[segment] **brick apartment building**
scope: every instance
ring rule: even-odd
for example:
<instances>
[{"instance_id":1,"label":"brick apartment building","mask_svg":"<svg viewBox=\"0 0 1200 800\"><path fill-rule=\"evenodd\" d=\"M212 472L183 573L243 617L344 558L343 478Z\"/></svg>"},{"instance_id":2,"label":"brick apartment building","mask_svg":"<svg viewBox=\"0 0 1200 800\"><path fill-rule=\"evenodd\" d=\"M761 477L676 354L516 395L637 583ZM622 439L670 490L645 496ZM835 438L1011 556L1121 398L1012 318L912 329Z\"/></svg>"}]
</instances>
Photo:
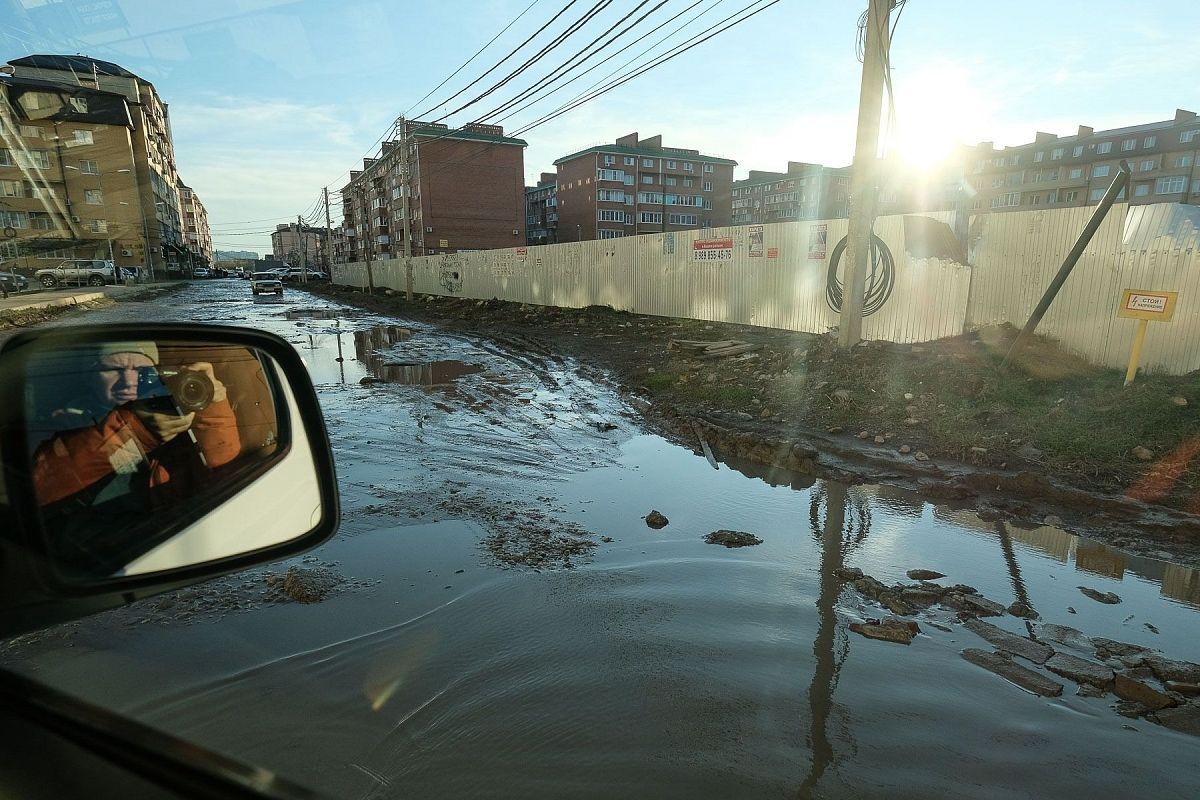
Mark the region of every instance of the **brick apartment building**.
<instances>
[{"instance_id":1,"label":"brick apartment building","mask_svg":"<svg viewBox=\"0 0 1200 800\"><path fill-rule=\"evenodd\" d=\"M697 150L663 147L661 135L640 140L635 132L607 144L593 147L556 159L557 177L558 239L564 242L615 238L668 231L725 226L730 225L734 161L700 154Z\"/></svg>"},{"instance_id":2,"label":"brick apartment building","mask_svg":"<svg viewBox=\"0 0 1200 800\"><path fill-rule=\"evenodd\" d=\"M1195 112L1177 109L1173 119L1103 131L1080 125L1075 135L1062 137L1038 131L1032 143L997 150L990 141L963 150L967 179L976 191L972 207L978 211L997 211L1096 205L1115 176L1121 159L1127 160L1132 170L1130 187L1122 198L1133 204L1173 202L1200 203L1200 172L1196 171L1200 148L1200 120Z\"/></svg>"},{"instance_id":3,"label":"brick apartment building","mask_svg":"<svg viewBox=\"0 0 1200 800\"><path fill-rule=\"evenodd\" d=\"M748 178L732 183L732 224L737 225L846 217L848 213L849 184L851 171L849 167L835 168L803 162L788 162L786 173L750 170Z\"/></svg>"},{"instance_id":4,"label":"brick apartment building","mask_svg":"<svg viewBox=\"0 0 1200 800\"><path fill-rule=\"evenodd\" d=\"M193 189L181 183L178 187L182 215L184 243L192 257L191 262L194 266L207 266L212 263L214 255L210 228L206 209Z\"/></svg>"},{"instance_id":5,"label":"brick apartment building","mask_svg":"<svg viewBox=\"0 0 1200 800\"><path fill-rule=\"evenodd\" d=\"M364 159L362 171L352 171L350 181L342 190L346 254L353 261L402 257L403 251L402 146L407 140L409 149L412 254L420 255L521 246L525 244L524 140L504 136L502 126L472 124L456 130L442 124L406 121L400 138L382 143L380 157Z\"/></svg>"},{"instance_id":6,"label":"brick apartment building","mask_svg":"<svg viewBox=\"0 0 1200 800\"><path fill-rule=\"evenodd\" d=\"M4 155L0 156L0 179L5 181L5 217L19 237L0 243L0 257L19 252L28 259L108 258L109 250L120 265L152 267L159 274L181 271L188 259L178 187L179 183L168 109L152 84L116 64L82 56L64 55L33 55L9 61L13 75L0 77L5 100L0 105L5 130Z\"/></svg>"},{"instance_id":7,"label":"brick apartment building","mask_svg":"<svg viewBox=\"0 0 1200 800\"><path fill-rule=\"evenodd\" d=\"M277 260L285 262L298 267L301 261L301 251L304 255L304 263L310 267L327 267L326 242L330 231L321 227L305 226L301 228L295 223L277 225L271 236L273 257Z\"/></svg>"},{"instance_id":8,"label":"brick apartment building","mask_svg":"<svg viewBox=\"0 0 1200 800\"><path fill-rule=\"evenodd\" d=\"M558 221L557 204L557 173L542 173L536 186L525 188L526 215L526 243L531 246L558 243L557 225Z\"/></svg>"}]
</instances>

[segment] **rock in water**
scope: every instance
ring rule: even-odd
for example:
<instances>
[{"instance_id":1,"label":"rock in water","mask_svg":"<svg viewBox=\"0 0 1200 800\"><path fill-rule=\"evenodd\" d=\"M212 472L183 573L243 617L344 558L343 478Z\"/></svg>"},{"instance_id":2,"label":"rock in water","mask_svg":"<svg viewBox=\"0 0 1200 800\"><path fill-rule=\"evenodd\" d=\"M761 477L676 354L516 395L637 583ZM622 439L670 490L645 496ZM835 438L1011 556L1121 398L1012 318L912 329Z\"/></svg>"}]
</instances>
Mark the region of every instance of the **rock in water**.
<instances>
[{"instance_id":1,"label":"rock in water","mask_svg":"<svg viewBox=\"0 0 1200 800\"><path fill-rule=\"evenodd\" d=\"M653 529L660 529L669 524L669 519L657 510L652 510L645 518L646 524Z\"/></svg>"},{"instance_id":2,"label":"rock in water","mask_svg":"<svg viewBox=\"0 0 1200 800\"><path fill-rule=\"evenodd\" d=\"M1121 598L1113 592L1101 592L1095 589L1079 585L1078 589L1086 596L1098 602L1106 604L1117 604L1121 603Z\"/></svg>"},{"instance_id":3,"label":"rock in water","mask_svg":"<svg viewBox=\"0 0 1200 800\"><path fill-rule=\"evenodd\" d=\"M752 534L744 532L725 530L719 530L708 534L705 538L705 543L723 545L728 548L751 546L761 544L763 540Z\"/></svg>"},{"instance_id":4,"label":"rock in water","mask_svg":"<svg viewBox=\"0 0 1200 800\"><path fill-rule=\"evenodd\" d=\"M850 623L848 629L868 638L908 645L916 634L920 632L919 626L913 622L908 622L894 618L889 618L883 621L869 620L863 623Z\"/></svg>"},{"instance_id":5,"label":"rock in water","mask_svg":"<svg viewBox=\"0 0 1200 800\"><path fill-rule=\"evenodd\" d=\"M1023 666L1002 654L968 647L961 654L963 658L1000 676L1026 690L1044 697L1060 696L1063 691L1063 686L1039 673Z\"/></svg>"},{"instance_id":6,"label":"rock in water","mask_svg":"<svg viewBox=\"0 0 1200 800\"><path fill-rule=\"evenodd\" d=\"M914 580L929 581L939 579L946 576L942 573L932 570L918 568L914 569L908 570L906 574L908 578Z\"/></svg>"}]
</instances>

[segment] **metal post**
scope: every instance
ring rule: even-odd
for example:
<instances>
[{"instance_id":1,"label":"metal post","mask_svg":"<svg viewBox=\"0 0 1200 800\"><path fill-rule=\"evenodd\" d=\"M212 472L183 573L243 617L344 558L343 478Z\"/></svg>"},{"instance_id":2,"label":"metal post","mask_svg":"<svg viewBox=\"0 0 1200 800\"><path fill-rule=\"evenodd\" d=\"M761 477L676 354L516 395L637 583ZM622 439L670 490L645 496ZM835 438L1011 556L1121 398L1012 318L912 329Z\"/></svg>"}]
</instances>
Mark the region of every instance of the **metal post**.
<instances>
[{"instance_id":1,"label":"metal post","mask_svg":"<svg viewBox=\"0 0 1200 800\"><path fill-rule=\"evenodd\" d=\"M852 173L851 202L843 282L844 290L839 322L839 346L845 349L855 346L861 338L867 267L871 244L872 227L876 212L877 160L884 81L890 38L889 32L891 0L869 0L858 115L856 147Z\"/></svg>"},{"instance_id":2,"label":"metal post","mask_svg":"<svg viewBox=\"0 0 1200 800\"><path fill-rule=\"evenodd\" d=\"M303 237L303 224L302 219L298 214L297 221L297 237L299 254L300 268L300 281L304 283L304 277L306 270L306 244Z\"/></svg>"},{"instance_id":3,"label":"metal post","mask_svg":"<svg viewBox=\"0 0 1200 800\"><path fill-rule=\"evenodd\" d=\"M332 269L332 232L329 208L328 189L324 186L323 193L326 225L325 236L325 268L331 277Z\"/></svg>"}]
</instances>

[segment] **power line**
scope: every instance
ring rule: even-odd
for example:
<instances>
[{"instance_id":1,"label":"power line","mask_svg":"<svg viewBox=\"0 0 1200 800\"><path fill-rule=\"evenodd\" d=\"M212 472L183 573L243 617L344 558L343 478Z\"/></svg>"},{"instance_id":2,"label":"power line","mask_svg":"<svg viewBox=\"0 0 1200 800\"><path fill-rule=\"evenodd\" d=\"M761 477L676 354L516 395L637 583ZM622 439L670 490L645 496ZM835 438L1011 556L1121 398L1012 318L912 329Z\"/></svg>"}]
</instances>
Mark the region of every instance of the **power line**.
<instances>
[{"instance_id":1,"label":"power line","mask_svg":"<svg viewBox=\"0 0 1200 800\"><path fill-rule=\"evenodd\" d=\"M490 68L473 81L445 100L417 116L419 118L435 112L437 108L446 105L464 93L511 58L551 25L569 9L579 1L577 0L571 0L556 14L519 45L511 51Z\"/></svg>"},{"instance_id":2,"label":"power line","mask_svg":"<svg viewBox=\"0 0 1200 800\"><path fill-rule=\"evenodd\" d=\"M465 62L440 83L405 110L404 116L407 116L409 112L427 99L443 86L456 76L471 63L502 35L506 32L541 0L534 0L527 7L477 51Z\"/></svg>"},{"instance_id":3,"label":"power line","mask_svg":"<svg viewBox=\"0 0 1200 800\"><path fill-rule=\"evenodd\" d=\"M432 121L439 122L473 105L502 87L514 78L521 74L563 43L581 29L597 15L611 4L613 0L599 0L596 4L558 36L527 60L518 68L472 100Z\"/></svg>"}]
</instances>

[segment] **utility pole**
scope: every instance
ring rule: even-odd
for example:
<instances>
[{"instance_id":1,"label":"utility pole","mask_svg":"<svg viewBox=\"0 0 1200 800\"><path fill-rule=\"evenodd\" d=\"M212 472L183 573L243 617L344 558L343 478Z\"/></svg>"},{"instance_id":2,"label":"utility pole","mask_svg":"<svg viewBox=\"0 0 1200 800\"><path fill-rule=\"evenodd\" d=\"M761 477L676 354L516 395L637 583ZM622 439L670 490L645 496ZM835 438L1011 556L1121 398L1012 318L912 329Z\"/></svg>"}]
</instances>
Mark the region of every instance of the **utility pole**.
<instances>
[{"instance_id":1,"label":"utility pole","mask_svg":"<svg viewBox=\"0 0 1200 800\"><path fill-rule=\"evenodd\" d=\"M879 133L887 55L890 44L890 15L892 0L869 0L866 25L855 156L853 164L847 245L838 336L839 346L844 349L854 347L861 339L867 266L870 255L872 230L876 212Z\"/></svg>"},{"instance_id":2,"label":"utility pole","mask_svg":"<svg viewBox=\"0 0 1200 800\"><path fill-rule=\"evenodd\" d=\"M305 282L306 266L306 262L305 243L302 232L302 219L298 214L297 221L297 233L300 267L300 281Z\"/></svg>"},{"instance_id":3,"label":"utility pole","mask_svg":"<svg viewBox=\"0 0 1200 800\"><path fill-rule=\"evenodd\" d=\"M374 291L374 287L371 256L371 226L370 209L366 199L365 188L361 183L358 189L360 199L363 203L362 209L362 214L367 223L367 235L364 244L364 256L366 260L366 268L368 284L368 293L373 295Z\"/></svg>"},{"instance_id":4,"label":"utility pole","mask_svg":"<svg viewBox=\"0 0 1200 800\"><path fill-rule=\"evenodd\" d=\"M410 212L411 208L410 191L410 161L409 144L406 120L402 115L399 122L401 133L401 187L403 239L403 252L405 264L406 284L406 301L412 302L414 298L412 257L411 244L411 227Z\"/></svg>"},{"instance_id":5,"label":"utility pole","mask_svg":"<svg viewBox=\"0 0 1200 800\"><path fill-rule=\"evenodd\" d=\"M327 272L327 277L331 277L332 269L332 232L329 205L328 190L326 186L323 190L324 205L326 222L325 243L325 257L326 261L325 268Z\"/></svg>"}]
</instances>

